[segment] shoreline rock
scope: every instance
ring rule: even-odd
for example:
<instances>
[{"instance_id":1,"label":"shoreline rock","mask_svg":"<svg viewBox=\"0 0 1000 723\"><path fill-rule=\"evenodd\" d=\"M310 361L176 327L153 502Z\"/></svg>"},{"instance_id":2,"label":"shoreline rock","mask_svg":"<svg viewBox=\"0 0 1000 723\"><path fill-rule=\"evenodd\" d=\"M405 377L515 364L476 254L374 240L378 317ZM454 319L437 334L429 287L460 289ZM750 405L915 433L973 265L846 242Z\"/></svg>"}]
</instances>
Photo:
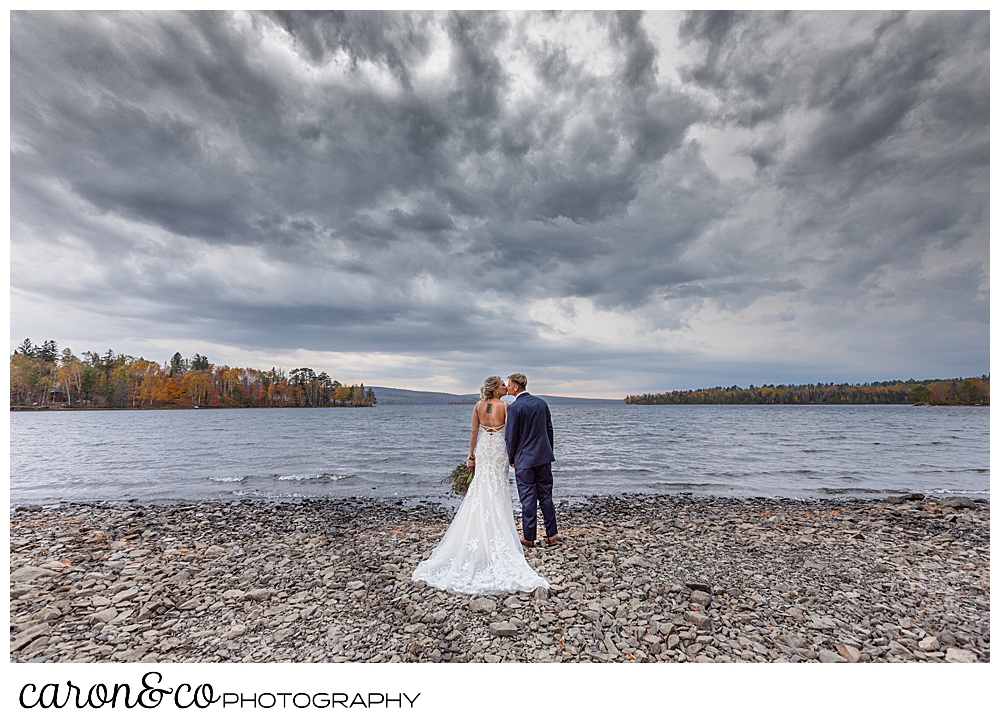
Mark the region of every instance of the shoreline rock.
<instances>
[{"instance_id":1,"label":"shoreline rock","mask_svg":"<svg viewBox=\"0 0 1000 723\"><path fill-rule=\"evenodd\" d=\"M626 495L594 498L559 509L565 542L527 550L528 561L552 585L546 594L520 593L486 597L445 593L409 579L417 563L428 556L454 513L433 503L409 507L385 500L319 499L292 504L203 502L168 505L70 504L53 508L23 507L11 511L11 661L312 662L469 661L584 662L989 662L989 505L975 500L790 500Z\"/></svg>"}]
</instances>

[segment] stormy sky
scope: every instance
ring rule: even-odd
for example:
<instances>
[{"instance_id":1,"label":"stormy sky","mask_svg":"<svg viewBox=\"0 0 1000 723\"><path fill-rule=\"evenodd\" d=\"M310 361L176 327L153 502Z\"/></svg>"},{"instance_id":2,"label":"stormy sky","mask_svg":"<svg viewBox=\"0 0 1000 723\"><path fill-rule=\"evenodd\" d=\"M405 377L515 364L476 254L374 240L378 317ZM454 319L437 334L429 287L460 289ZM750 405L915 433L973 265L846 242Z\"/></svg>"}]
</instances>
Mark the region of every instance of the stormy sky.
<instances>
[{"instance_id":1,"label":"stormy sky","mask_svg":"<svg viewBox=\"0 0 1000 723\"><path fill-rule=\"evenodd\" d=\"M11 350L22 338L53 339L75 351L113 349L163 362L175 351L233 365L323 368L341 381L457 392L474 391L487 374L523 371L534 391L592 397L713 385L967 376L989 372L989 16L987 12L747 13L12 13L11 17Z\"/></svg>"}]
</instances>

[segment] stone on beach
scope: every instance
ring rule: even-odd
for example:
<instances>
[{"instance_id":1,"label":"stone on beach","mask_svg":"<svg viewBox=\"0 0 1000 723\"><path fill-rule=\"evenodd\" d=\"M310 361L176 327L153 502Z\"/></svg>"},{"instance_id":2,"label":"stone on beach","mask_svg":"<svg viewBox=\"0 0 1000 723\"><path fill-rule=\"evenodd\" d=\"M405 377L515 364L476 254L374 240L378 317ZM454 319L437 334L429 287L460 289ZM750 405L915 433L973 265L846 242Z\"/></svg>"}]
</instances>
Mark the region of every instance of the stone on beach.
<instances>
[{"instance_id":1,"label":"stone on beach","mask_svg":"<svg viewBox=\"0 0 1000 723\"><path fill-rule=\"evenodd\" d=\"M115 608L108 608L92 614L89 618L92 624L101 623L107 623L113 620L119 615Z\"/></svg>"},{"instance_id":2,"label":"stone on beach","mask_svg":"<svg viewBox=\"0 0 1000 723\"><path fill-rule=\"evenodd\" d=\"M939 639L933 636L928 636L919 641L918 645L920 649L926 652L933 652L940 649L940 644Z\"/></svg>"},{"instance_id":3,"label":"stone on beach","mask_svg":"<svg viewBox=\"0 0 1000 723\"><path fill-rule=\"evenodd\" d=\"M849 663L856 663L860 661L861 657L860 651L855 647L845 644L839 644L837 647L837 651L844 660Z\"/></svg>"},{"instance_id":4,"label":"stone on beach","mask_svg":"<svg viewBox=\"0 0 1000 723\"><path fill-rule=\"evenodd\" d=\"M688 611L684 613L684 619L693 624L697 627L703 630L712 630L712 621L708 616L698 612L692 611Z\"/></svg>"},{"instance_id":5,"label":"stone on beach","mask_svg":"<svg viewBox=\"0 0 1000 723\"><path fill-rule=\"evenodd\" d=\"M712 596L709 594L700 590L694 590L691 595L691 601L696 604L706 609L712 602Z\"/></svg>"},{"instance_id":6,"label":"stone on beach","mask_svg":"<svg viewBox=\"0 0 1000 723\"><path fill-rule=\"evenodd\" d=\"M608 655L613 658L617 658L620 654L617 648L614 643L613 639L610 633L605 636L604 641L605 645Z\"/></svg>"},{"instance_id":7,"label":"stone on beach","mask_svg":"<svg viewBox=\"0 0 1000 723\"><path fill-rule=\"evenodd\" d=\"M818 658L821 663L840 663L847 662L845 658L835 652L825 649L820 649L818 652Z\"/></svg>"},{"instance_id":8,"label":"stone on beach","mask_svg":"<svg viewBox=\"0 0 1000 723\"><path fill-rule=\"evenodd\" d=\"M44 623L34 626L24 631L11 642L11 651L18 651L27 646L39 638L48 634L50 627L47 623Z\"/></svg>"},{"instance_id":9,"label":"stone on beach","mask_svg":"<svg viewBox=\"0 0 1000 723\"><path fill-rule=\"evenodd\" d=\"M498 636L512 636L516 635L518 630L517 626L510 622L504 621L492 623L489 624L489 631L491 635Z\"/></svg>"},{"instance_id":10,"label":"stone on beach","mask_svg":"<svg viewBox=\"0 0 1000 723\"><path fill-rule=\"evenodd\" d=\"M977 501L946 505L934 497L899 501L741 499L625 495L560 506L564 544L529 551L529 562L551 587L491 596L451 595L410 579L415 566L429 555L454 513L436 504L397 504L379 500L307 500L290 504L197 502L150 506L99 504L12 510L10 540L11 661L162 662L544 662L990 662L989 504Z\"/></svg>"},{"instance_id":11,"label":"stone on beach","mask_svg":"<svg viewBox=\"0 0 1000 723\"><path fill-rule=\"evenodd\" d=\"M972 508L976 505L972 500L966 497L952 497L941 500L938 504L943 507L948 507L954 509L961 509Z\"/></svg>"},{"instance_id":12,"label":"stone on beach","mask_svg":"<svg viewBox=\"0 0 1000 723\"><path fill-rule=\"evenodd\" d=\"M945 661L951 663L973 663L977 662L977 657L974 652L968 650L955 648L948 648L946 652Z\"/></svg>"},{"instance_id":13,"label":"stone on beach","mask_svg":"<svg viewBox=\"0 0 1000 723\"><path fill-rule=\"evenodd\" d=\"M495 611L497 607L496 603L493 599L484 597L475 598L470 601L468 606L471 611L476 612L480 612L491 613Z\"/></svg>"},{"instance_id":14,"label":"stone on beach","mask_svg":"<svg viewBox=\"0 0 1000 723\"><path fill-rule=\"evenodd\" d=\"M14 570L10 575L10 582L14 583L27 582L31 582L40 578L44 578L54 576L58 574L50 569L28 565L25 565Z\"/></svg>"}]
</instances>

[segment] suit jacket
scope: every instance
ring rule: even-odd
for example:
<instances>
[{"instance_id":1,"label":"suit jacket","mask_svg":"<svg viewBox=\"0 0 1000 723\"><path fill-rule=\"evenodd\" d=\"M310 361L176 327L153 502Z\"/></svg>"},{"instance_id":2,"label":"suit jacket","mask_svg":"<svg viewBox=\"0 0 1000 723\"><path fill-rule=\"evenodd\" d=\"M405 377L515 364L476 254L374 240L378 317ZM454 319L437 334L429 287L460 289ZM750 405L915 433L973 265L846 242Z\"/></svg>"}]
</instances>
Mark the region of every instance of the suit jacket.
<instances>
[{"instance_id":1,"label":"suit jacket","mask_svg":"<svg viewBox=\"0 0 1000 723\"><path fill-rule=\"evenodd\" d=\"M523 391L508 408L505 436L509 460L516 469L524 469L554 462L553 445L553 430L549 408L544 400Z\"/></svg>"}]
</instances>

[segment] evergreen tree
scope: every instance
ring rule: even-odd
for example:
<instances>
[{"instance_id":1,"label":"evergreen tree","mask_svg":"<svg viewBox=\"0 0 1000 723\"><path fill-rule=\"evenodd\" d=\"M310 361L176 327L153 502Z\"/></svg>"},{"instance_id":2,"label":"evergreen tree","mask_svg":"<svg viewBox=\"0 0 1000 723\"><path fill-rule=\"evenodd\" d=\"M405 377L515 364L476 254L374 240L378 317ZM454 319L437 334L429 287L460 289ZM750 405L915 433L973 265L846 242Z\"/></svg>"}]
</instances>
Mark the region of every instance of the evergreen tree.
<instances>
[{"instance_id":1,"label":"evergreen tree","mask_svg":"<svg viewBox=\"0 0 1000 723\"><path fill-rule=\"evenodd\" d=\"M182 375L186 373L188 369L188 361L181 356L180 352L176 352L171 358L169 363L171 376Z\"/></svg>"},{"instance_id":2,"label":"evergreen tree","mask_svg":"<svg viewBox=\"0 0 1000 723\"><path fill-rule=\"evenodd\" d=\"M58 358L58 348L56 342L53 340L46 340L37 352L37 357L48 363L55 363Z\"/></svg>"}]
</instances>

